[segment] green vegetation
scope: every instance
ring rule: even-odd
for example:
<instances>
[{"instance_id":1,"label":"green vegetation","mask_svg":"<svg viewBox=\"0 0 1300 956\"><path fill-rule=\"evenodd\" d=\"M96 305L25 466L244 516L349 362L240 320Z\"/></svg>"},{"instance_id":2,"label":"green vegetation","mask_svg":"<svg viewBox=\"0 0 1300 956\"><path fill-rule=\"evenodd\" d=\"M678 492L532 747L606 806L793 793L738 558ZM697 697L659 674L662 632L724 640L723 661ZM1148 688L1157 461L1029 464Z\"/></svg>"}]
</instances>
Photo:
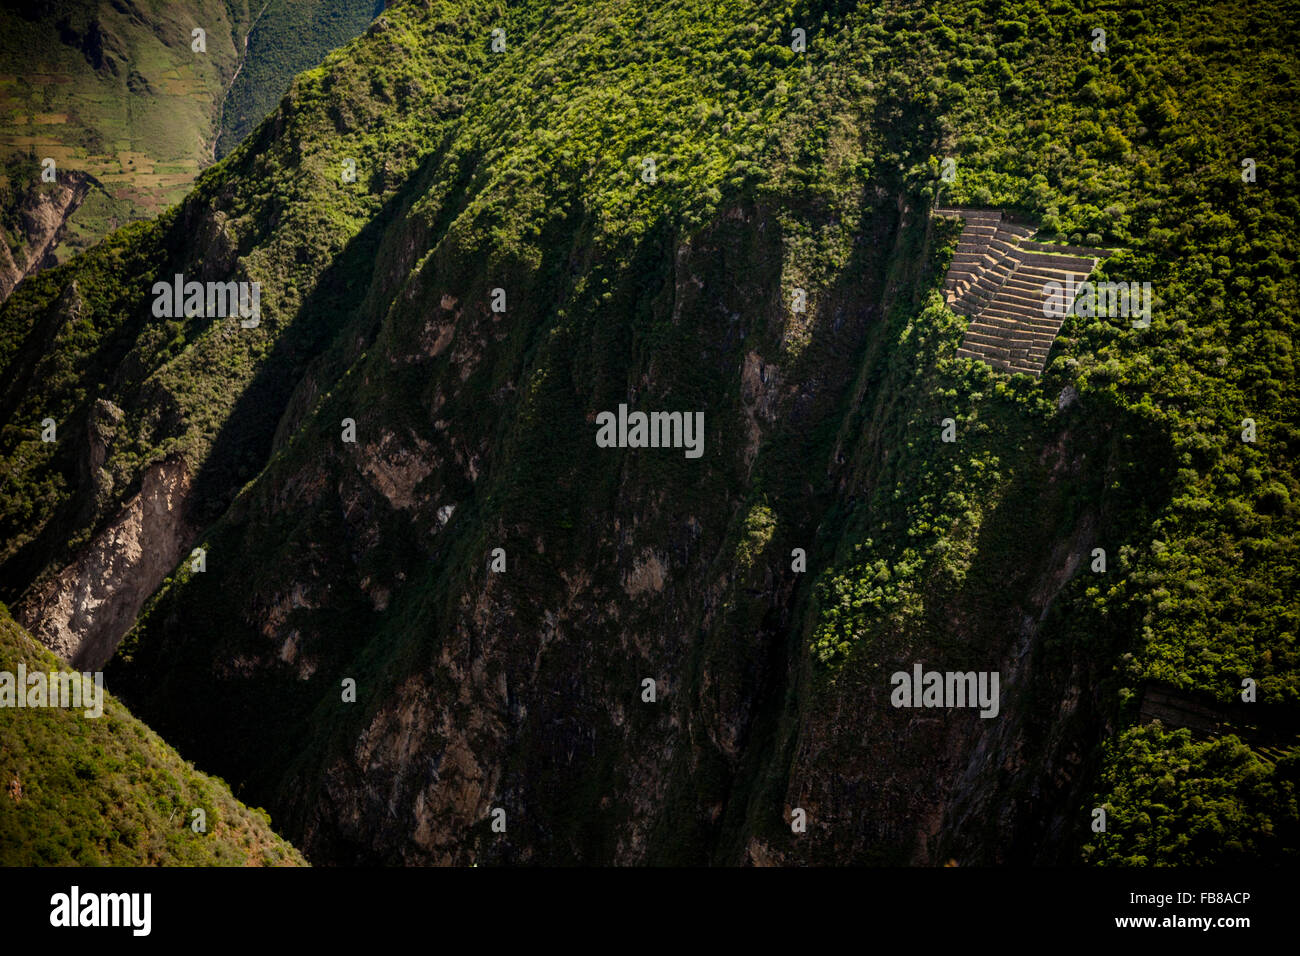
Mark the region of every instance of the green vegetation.
<instances>
[{"instance_id":1,"label":"green vegetation","mask_svg":"<svg viewBox=\"0 0 1300 956\"><path fill-rule=\"evenodd\" d=\"M1098 240L1128 247L1107 265L1104 279L1151 281L1158 302L1150 329L1135 333L1122 319L1072 319L1044 390L1071 382L1096 415L1127 415L1168 444L1167 477L1149 472L1150 448L1114 463L1128 489L1162 481L1165 498L1139 527L1140 537L1111 545L1122 557L1118 572L1100 580L1079 603L1099 629L1108 617L1133 623L1140 637L1126 679L1161 679L1228 698L1246 675L1256 677L1269 701L1300 703L1300 604L1300 554L1296 541L1296 456L1300 435L1292 346L1297 330L1296 240L1290 226L1300 209L1296 165L1300 131L1285 100L1300 86L1300 65L1291 53L1295 24L1262 17L1228 26L1218 4L1185 11L1178 4L1154 4L1135 10L1055 17L1030 4L986 27L993 37L1030 31L1042 53L1015 71L1025 96L1048 106L1031 117L1015 91L1001 90L1001 59L963 81L967 93L955 107L960 199L987 189L995 203L1034 210L1072 242ZM1108 49L1103 56L1066 38L1089 35L1093 26L1106 29ZM1242 182L1242 161L1250 156L1259 166L1257 182ZM1242 441L1243 419L1257 421L1257 441ZM1017 39L998 48L1002 58L1025 44Z\"/></svg>"},{"instance_id":2,"label":"green vegetation","mask_svg":"<svg viewBox=\"0 0 1300 956\"><path fill-rule=\"evenodd\" d=\"M748 571L770 542L775 530L775 521L772 512L762 505L755 505L746 516L743 534L736 552L735 565L741 573Z\"/></svg>"},{"instance_id":3,"label":"green vegetation","mask_svg":"<svg viewBox=\"0 0 1300 956\"><path fill-rule=\"evenodd\" d=\"M21 211L28 198L33 184L39 182L40 172L39 164L32 158L12 153L0 160L0 231L0 237L10 249L10 254L18 258L25 243L25 237L21 231Z\"/></svg>"},{"instance_id":4,"label":"green vegetation","mask_svg":"<svg viewBox=\"0 0 1300 956\"><path fill-rule=\"evenodd\" d=\"M246 807L233 797L224 782L198 771L108 694L102 717L86 718L83 710L54 707L23 709L0 707L0 866L305 865L297 851L274 833L265 810ZM0 604L0 670L14 674L21 661L28 673L70 670L23 631ZM196 808L204 810L206 833L195 833L191 813Z\"/></svg>"},{"instance_id":5,"label":"green vegetation","mask_svg":"<svg viewBox=\"0 0 1300 956\"><path fill-rule=\"evenodd\" d=\"M383 7L383 0L269 0L262 7L249 34L244 59L221 104L220 126L214 153L218 159L230 151L270 113L288 89L295 74L316 65L326 52L342 45L360 34Z\"/></svg>"},{"instance_id":6,"label":"green vegetation","mask_svg":"<svg viewBox=\"0 0 1300 956\"><path fill-rule=\"evenodd\" d=\"M71 265L26 283L0 312L0 407L0 562L9 599L50 574L111 515L148 463L180 453L197 477L190 509L214 558L203 576L179 569L150 601L112 668L131 704L174 743L258 795L293 833L322 832L313 813L367 784L352 767L357 739L404 690L435 710L391 792L414 802L453 731L534 805L513 838L545 860L608 858L633 810L592 813L590 803L641 780L626 759L685 727L665 761L644 846L655 861L735 860L755 832L778 852L892 862L915 860L919 816L952 810L952 738L927 737L886 705L888 672L915 661L1005 671L1003 719L1029 767L1002 775L992 760L969 797L988 806L1030 806L1015 852L1098 862L1234 861L1251 845L1274 859L1295 848L1294 759L1270 769L1231 737L1193 743L1180 731L1135 726L1141 686L1154 679L1229 701L1251 676L1263 704L1300 706L1296 648L1300 423L1291 346L1296 331L1297 28L1282 4L1101 10L1070 2L831 3L446 2L396 4L357 40L296 79L282 106L158 221L119 232ZM1158 302L1148 330L1118 318L1070 318L1040 382L952 356L965 330L937 293L955 232L925 215L935 200L1012 208L1064 240L1121 247L1104 278L1152 282ZM591 415L634 397L637 407L707 410L706 457L591 454ZM232 320L153 320L146 295L155 276L202 268L262 282L262 326L243 333ZM674 726L604 710L650 666L673 669ZM78 482L96 398L125 410L103 463L112 489L91 502ZM796 847L775 811L803 785L814 790L842 843ZM583 764L587 737L524 722L508 695L593 731L603 748ZM987 831L965 822L966 858L993 859L1011 826L999 812ZM1215 794L1214 826L1175 841L1201 792ZM408 859L381 820L349 840L390 839L367 859ZM1092 840L1086 810L1113 806L1109 842ZM498 545L510 554L510 574L487 579L483 555ZM756 399L740 381L752 355L768 371ZM356 708L337 707L342 676L367 689ZM62 425L56 447L38 441L47 414ZM808 575L789 574L791 548L808 550ZM359 424L355 450L337 441L345 417ZM937 188L943 157L957 160L957 182ZM505 317L485 306L496 287L509 292ZM807 313L790 312L792 289L808 290ZM792 28L807 29L808 53L790 50ZM895 813L916 825L868 832ZM507 51L491 53L490 29L505 29ZM1093 27L1106 29L1107 52L1090 49ZM663 565L663 592L638 598ZM1241 181L1243 157L1258 162L1256 182ZM357 183L340 181L343 160L356 160Z\"/></svg>"},{"instance_id":7,"label":"green vegetation","mask_svg":"<svg viewBox=\"0 0 1300 956\"><path fill-rule=\"evenodd\" d=\"M1253 750L1234 736L1195 741L1186 729L1170 731L1153 724L1124 730L1111 749L1115 752L1101 783L1108 796L1106 833L1095 834L1083 851L1085 861L1125 866L1194 865L1209 857L1233 866L1294 863L1300 848L1300 746L1289 749L1278 760Z\"/></svg>"}]
</instances>

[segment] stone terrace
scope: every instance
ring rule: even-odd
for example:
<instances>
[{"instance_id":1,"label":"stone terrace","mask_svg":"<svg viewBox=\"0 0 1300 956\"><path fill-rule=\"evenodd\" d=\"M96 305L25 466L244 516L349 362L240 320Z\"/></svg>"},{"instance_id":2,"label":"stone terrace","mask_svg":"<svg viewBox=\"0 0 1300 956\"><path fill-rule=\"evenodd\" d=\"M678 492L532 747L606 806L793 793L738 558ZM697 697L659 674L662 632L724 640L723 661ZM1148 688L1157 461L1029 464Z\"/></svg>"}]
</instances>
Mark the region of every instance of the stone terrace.
<instances>
[{"instance_id":1,"label":"stone terrace","mask_svg":"<svg viewBox=\"0 0 1300 956\"><path fill-rule=\"evenodd\" d=\"M1109 250L1046 244L1030 240L1036 229L1005 217L1000 210L956 207L935 208L935 215L961 219L964 225L944 285L946 299L952 310L972 319L957 355L980 358L996 368L1039 376L1065 316L1044 316L1045 284L1054 280L1064 286L1070 277L1077 284L1087 279L1098 263L1111 255Z\"/></svg>"}]
</instances>

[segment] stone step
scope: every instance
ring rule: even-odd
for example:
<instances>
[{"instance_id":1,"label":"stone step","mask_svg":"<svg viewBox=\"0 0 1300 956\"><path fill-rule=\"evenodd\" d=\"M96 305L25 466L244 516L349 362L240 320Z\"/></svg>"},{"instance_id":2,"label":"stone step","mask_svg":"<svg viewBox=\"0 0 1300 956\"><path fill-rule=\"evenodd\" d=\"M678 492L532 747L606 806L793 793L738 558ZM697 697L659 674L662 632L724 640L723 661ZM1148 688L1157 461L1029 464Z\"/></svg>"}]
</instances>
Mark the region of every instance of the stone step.
<instances>
[{"instance_id":1,"label":"stone step","mask_svg":"<svg viewBox=\"0 0 1300 956\"><path fill-rule=\"evenodd\" d=\"M1043 371L1036 366L1012 363L1007 366L1006 370L1012 373L1023 373L1031 376L1035 378L1040 378Z\"/></svg>"},{"instance_id":2,"label":"stone step","mask_svg":"<svg viewBox=\"0 0 1300 956\"><path fill-rule=\"evenodd\" d=\"M1087 274L1080 271L1067 270L1061 271L1049 269L1041 266L1023 266L1018 272L1025 281L1037 283L1041 286L1053 281L1064 285L1068 279L1073 279L1076 286L1086 279Z\"/></svg>"},{"instance_id":3,"label":"stone step","mask_svg":"<svg viewBox=\"0 0 1300 956\"><path fill-rule=\"evenodd\" d=\"M1011 334L1052 339L1058 334L1059 330L1046 325L1032 325L1021 318L1010 317L1003 315L991 315L986 311L972 321L972 327L979 326Z\"/></svg>"},{"instance_id":4,"label":"stone step","mask_svg":"<svg viewBox=\"0 0 1300 956\"><path fill-rule=\"evenodd\" d=\"M999 283L996 278L986 275L979 279L968 293L968 297L972 300L987 305L997 298Z\"/></svg>"},{"instance_id":5,"label":"stone step","mask_svg":"<svg viewBox=\"0 0 1300 956\"><path fill-rule=\"evenodd\" d=\"M1001 260L993 260L985 263L981 271L981 277L989 281L994 281L1000 285L1003 280L1010 275L1011 269L1005 259Z\"/></svg>"},{"instance_id":6,"label":"stone step","mask_svg":"<svg viewBox=\"0 0 1300 956\"><path fill-rule=\"evenodd\" d=\"M977 350L980 357L986 359L999 358L1005 360L1010 359L1010 353L1004 348L979 343L972 346Z\"/></svg>"},{"instance_id":7,"label":"stone step","mask_svg":"<svg viewBox=\"0 0 1300 956\"><path fill-rule=\"evenodd\" d=\"M985 269L985 275L989 281L993 282L997 287L1001 286L1014 270L1014 266L1005 260L995 263Z\"/></svg>"},{"instance_id":8,"label":"stone step","mask_svg":"<svg viewBox=\"0 0 1300 956\"><path fill-rule=\"evenodd\" d=\"M1004 284L999 290L997 297L998 303L1011 307L1020 307L1041 315L1043 304L1048 298L1040 295L1026 295L1023 291L1015 289L1008 289Z\"/></svg>"},{"instance_id":9,"label":"stone step","mask_svg":"<svg viewBox=\"0 0 1300 956\"><path fill-rule=\"evenodd\" d=\"M968 295L963 297L961 304L962 304L964 313L972 318L978 317L989 306L989 301L984 300Z\"/></svg>"},{"instance_id":10,"label":"stone step","mask_svg":"<svg viewBox=\"0 0 1300 956\"><path fill-rule=\"evenodd\" d=\"M978 314L989 307L993 302L995 298L979 290L972 290L963 297L963 302L971 311L972 316Z\"/></svg>"},{"instance_id":11,"label":"stone step","mask_svg":"<svg viewBox=\"0 0 1300 956\"><path fill-rule=\"evenodd\" d=\"M1114 253L1110 250L1092 247L1086 247L1024 240L1022 244L1027 251L1037 253L1061 254L1099 260L1109 259Z\"/></svg>"},{"instance_id":12,"label":"stone step","mask_svg":"<svg viewBox=\"0 0 1300 956\"><path fill-rule=\"evenodd\" d=\"M986 277L992 264L982 263L973 266L971 270L971 282L987 282Z\"/></svg>"},{"instance_id":13,"label":"stone step","mask_svg":"<svg viewBox=\"0 0 1300 956\"><path fill-rule=\"evenodd\" d=\"M1110 250L1044 242L1032 239L1037 230L1033 225L1006 217L997 209L970 209L955 207L937 207L934 214L955 216L964 223L944 284L946 300L954 312L969 317L967 332L956 354L980 359L997 368L1039 376L1060 331L1064 316L1045 315L1043 310L1049 299L1044 287L1053 282L1061 286L1085 281L1099 262L1113 255Z\"/></svg>"},{"instance_id":14,"label":"stone step","mask_svg":"<svg viewBox=\"0 0 1300 956\"><path fill-rule=\"evenodd\" d=\"M1028 318L1021 316L1005 314L999 310L985 309L978 318L979 322L1002 327L1023 329L1027 331L1045 334L1054 338L1059 332L1061 322L1039 318Z\"/></svg>"},{"instance_id":15,"label":"stone step","mask_svg":"<svg viewBox=\"0 0 1300 956\"><path fill-rule=\"evenodd\" d=\"M968 330L964 340L967 344L1003 348L1018 348L1027 349L1037 343L1026 336L1006 334L1003 330L991 329L973 324Z\"/></svg>"},{"instance_id":16,"label":"stone step","mask_svg":"<svg viewBox=\"0 0 1300 956\"><path fill-rule=\"evenodd\" d=\"M1021 337L1017 338L993 334L982 331L971 330L966 336L965 342L972 346L1007 349L1013 352L1022 352L1027 357L1038 357L1046 354L1049 347L1045 347L1039 342Z\"/></svg>"},{"instance_id":17,"label":"stone step","mask_svg":"<svg viewBox=\"0 0 1300 956\"><path fill-rule=\"evenodd\" d=\"M944 207L936 207L934 211L936 215L940 215L962 219L968 222L990 220L996 222L1002 220L1002 212L996 209L984 208Z\"/></svg>"},{"instance_id":18,"label":"stone step","mask_svg":"<svg viewBox=\"0 0 1300 956\"><path fill-rule=\"evenodd\" d=\"M985 275L979 277L973 285L969 294L973 297L986 303L992 299L996 294L998 283L991 277Z\"/></svg>"},{"instance_id":19,"label":"stone step","mask_svg":"<svg viewBox=\"0 0 1300 956\"><path fill-rule=\"evenodd\" d=\"M978 327L992 333L1021 336L1038 341L1053 342L1059 333L1059 329L1041 325L1028 325L1022 320L1012 319L1005 316L991 316L986 312L971 320L971 328Z\"/></svg>"},{"instance_id":20,"label":"stone step","mask_svg":"<svg viewBox=\"0 0 1300 956\"><path fill-rule=\"evenodd\" d=\"M1049 297L1040 295L1027 295L1019 290L1009 290L1004 286L999 292L997 297L999 305L1011 310L1017 310L1033 313L1045 317L1043 310L1044 303L1049 301Z\"/></svg>"},{"instance_id":21,"label":"stone step","mask_svg":"<svg viewBox=\"0 0 1300 956\"><path fill-rule=\"evenodd\" d=\"M1023 300L1032 303L1041 303L1045 297L1041 284L1025 282L1014 273L1001 284L1000 289L1001 294L1012 299Z\"/></svg>"},{"instance_id":22,"label":"stone step","mask_svg":"<svg viewBox=\"0 0 1300 956\"><path fill-rule=\"evenodd\" d=\"M986 312L971 321L969 328L980 330L989 334L997 334L1045 340L1049 341L1054 339L1059 331L1048 326L1027 324L1024 320L1003 316L991 316Z\"/></svg>"},{"instance_id":23,"label":"stone step","mask_svg":"<svg viewBox=\"0 0 1300 956\"><path fill-rule=\"evenodd\" d=\"M1045 282L1032 281L1022 270L1017 270L1004 285L1008 293L1013 293L1025 298L1036 298L1041 299L1046 297L1044 290Z\"/></svg>"},{"instance_id":24,"label":"stone step","mask_svg":"<svg viewBox=\"0 0 1300 956\"><path fill-rule=\"evenodd\" d=\"M1092 272L1096 265L1096 259L1072 256L1035 253L1026 251L1022 258L1022 263L1027 266L1039 266L1060 271L1072 271L1087 274Z\"/></svg>"}]
</instances>

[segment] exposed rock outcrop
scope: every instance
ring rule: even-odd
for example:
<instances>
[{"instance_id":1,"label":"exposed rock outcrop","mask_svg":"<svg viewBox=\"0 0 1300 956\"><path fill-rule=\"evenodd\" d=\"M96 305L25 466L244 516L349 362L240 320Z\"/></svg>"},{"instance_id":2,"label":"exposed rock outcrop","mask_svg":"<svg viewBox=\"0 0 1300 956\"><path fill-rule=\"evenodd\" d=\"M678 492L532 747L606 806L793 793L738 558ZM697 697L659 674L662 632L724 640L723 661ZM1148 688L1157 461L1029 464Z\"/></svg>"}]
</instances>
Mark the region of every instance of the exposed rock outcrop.
<instances>
[{"instance_id":1,"label":"exposed rock outcrop","mask_svg":"<svg viewBox=\"0 0 1300 956\"><path fill-rule=\"evenodd\" d=\"M78 171L60 171L57 183L33 185L19 211L19 223L23 245L14 253L5 242L0 242L0 302L4 301L18 284L26 277L57 262L54 252L64 231L67 221L85 199L95 182L91 177Z\"/></svg>"},{"instance_id":2,"label":"exposed rock outcrop","mask_svg":"<svg viewBox=\"0 0 1300 956\"><path fill-rule=\"evenodd\" d=\"M174 568L193 535L183 519L184 504L191 480L187 466L178 457L156 463L144 472L140 490L125 503L114 519L55 577L27 594L17 608L16 618L44 644L78 669L99 669L111 657L121 638L134 622L145 600Z\"/></svg>"}]
</instances>

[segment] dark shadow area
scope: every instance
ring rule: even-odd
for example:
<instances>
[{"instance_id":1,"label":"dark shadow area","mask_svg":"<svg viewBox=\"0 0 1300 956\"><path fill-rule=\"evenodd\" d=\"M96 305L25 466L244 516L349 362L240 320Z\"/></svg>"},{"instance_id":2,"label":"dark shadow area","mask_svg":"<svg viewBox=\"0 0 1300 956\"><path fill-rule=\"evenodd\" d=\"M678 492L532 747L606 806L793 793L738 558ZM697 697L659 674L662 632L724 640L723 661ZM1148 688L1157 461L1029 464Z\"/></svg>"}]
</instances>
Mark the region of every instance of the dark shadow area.
<instances>
[{"instance_id":1,"label":"dark shadow area","mask_svg":"<svg viewBox=\"0 0 1300 956\"><path fill-rule=\"evenodd\" d=\"M952 652L957 663L982 670L1010 660L1018 680L1003 672L1001 715L970 737L972 759L988 737L987 752L1025 754L1018 766L970 763L960 796L948 806L938 855L972 863L1049 864L1072 858L1082 840L1081 828L1068 825L1080 809L1100 766L1102 747L1118 714L1120 681L1114 665L1133 637L1103 639L1078 617L1079 575L1090 575L1091 547L1102 546L1113 561L1124 544L1135 544L1170 498L1177 460L1170 438L1147 420L1112 406L1101 418L1076 405L1050 429L1033 426L1009 437L1010 443L1058 450L1069 472L1056 475L1054 455L1028 457L980 528L970 568L962 587L944 600L932 626L941 628L948 606L962 609L962 621L975 624L975 633L962 633ZM1108 623L1110 635L1139 635L1141 624ZM1078 562L1072 578L1053 581L1073 556ZM1139 471L1116 483L1116 471L1126 468ZM1064 713L1061 701L1078 697L1072 709ZM1122 498L1111 489L1122 486Z\"/></svg>"}]
</instances>

